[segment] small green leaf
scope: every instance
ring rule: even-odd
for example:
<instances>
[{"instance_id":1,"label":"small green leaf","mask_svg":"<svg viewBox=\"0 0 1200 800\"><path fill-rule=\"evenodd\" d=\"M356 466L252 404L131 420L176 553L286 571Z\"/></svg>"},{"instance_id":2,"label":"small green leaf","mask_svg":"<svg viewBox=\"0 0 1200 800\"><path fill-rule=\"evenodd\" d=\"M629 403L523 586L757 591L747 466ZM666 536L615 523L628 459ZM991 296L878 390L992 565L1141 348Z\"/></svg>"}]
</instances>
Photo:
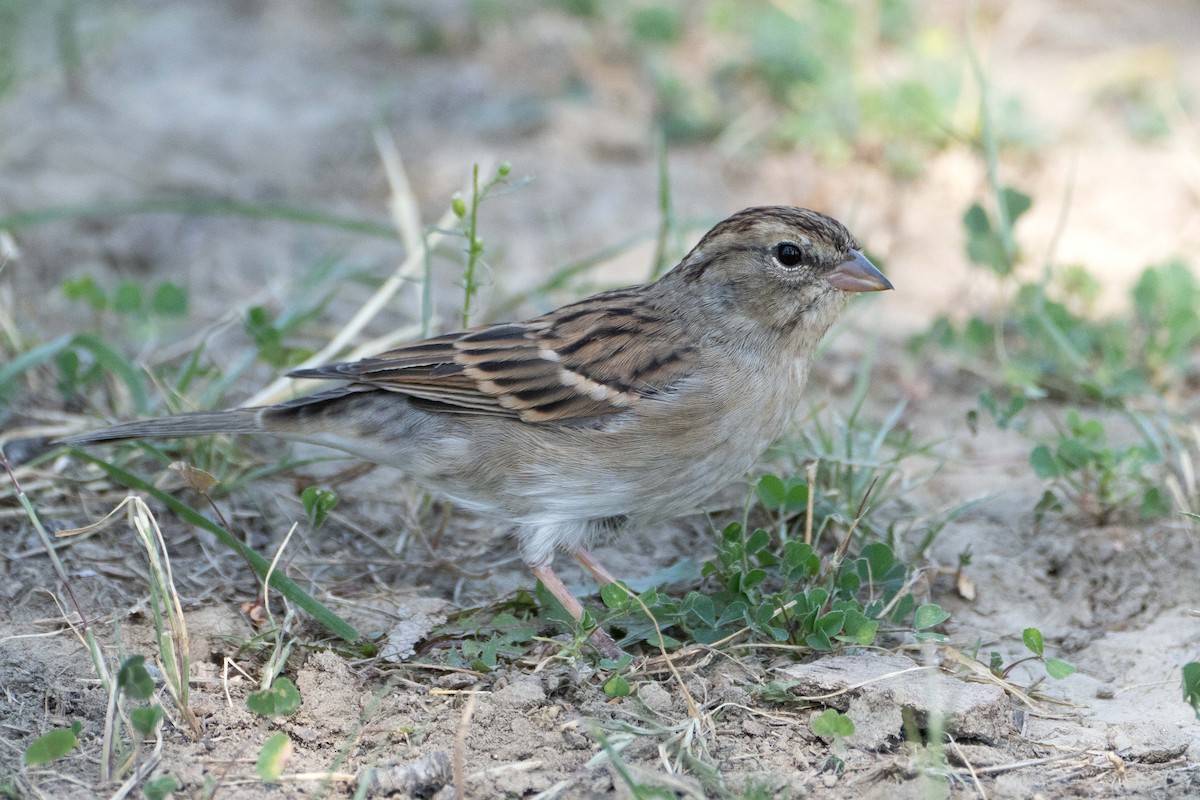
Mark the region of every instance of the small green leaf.
<instances>
[{"instance_id":1,"label":"small green leaf","mask_svg":"<svg viewBox=\"0 0 1200 800\"><path fill-rule=\"evenodd\" d=\"M86 275L78 278L65 280L61 287L64 295L68 300L85 302L95 311L103 311L107 304L107 299L104 292L99 288L92 276Z\"/></svg>"},{"instance_id":2,"label":"small green leaf","mask_svg":"<svg viewBox=\"0 0 1200 800\"><path fill-rule=\"evenodd\" d=\"M785 507L790 510L798 510L806 507L809 499L809 488L806 482L801 481L790 485L787 491Z\"/></svg>"},{"instance_id":3,"label":"small green leaf","mask_svg":"<svg viewBox=\"0 0 1200 800\"><path fill-rule=\"evenodd\" d=\"M665 6L650 6L634 10L631 22L632 30L635 37L644 42L666 44L677 41L682 35L684 27L683 18L675 9Z\"/></svg>"},{"instance_id":4,"label":"small green leaf","mask_svg":"<svg viewBox=\"0 0 1200 800\"><path fill-rule=\"evenodd\" d=\"M839 640L851 642L863 646L867 646L873 644L878 628L878 621L869 619L859 611L849 609L846 613L844 628L845 633L837 637Z\"/></svg>"},{"instance_id":5,"label":"small green leaf","mask_svg":"<svg viewBox=\"0 0 1200 800\"><path fill-rule=\"evenodd\" d=\"M338 502L338 496L332 491L315 486L308 486L302 493L301 498L303 507L314 528L319 528Z\"/></svg>"},{"instance_id":6,"label":"small green leaf","mask_svg":"<svg viewBox=\"0 0 1200 800\"><path fill-rule=\"evenodd\" d=\"M1050 512L1064 512L1064 506L1052 490L1046 490L1035 506L1034 511L1035 521L1039 522Z\"/></svg>"},{"instance_id":7,"label":"small green leaf","mask_svg":"<svg viewBox=\"0 0 1200 800\"><path fill-rule=\"evenodd\" d=\"M833 739L849 737L855 733L855 726L850 718L834 709L828 708L810 722L810 726L814 734L825 739Z\"/></svg>"},{"instance_id":8,"label":"small green leaf","mask_svg":"<svg viewBox=\"0 0 1200 800\"><path fill-rule=\"evenodd\" d=\"M786 500L786 488L783 480L774 475L768 474L762 476L759 480L756 491L760 502L766 510L776 510L782 507Z\"/></svg>"},{"instance_id":9,"label":"small green leaf","mask_svg":"<svg viewBox=\"0 0 1200 800\"><path fill-rule=\"evenodd\" d=\"M1076 672L1076 667L1064 661L1053 658L1046 658L1044 664L1045 668L1048 675L1056 680L1060 680Z\"/></svg>"},{"instance_id":10,"label":"small green leaf","mask_svg":"<svg viewBox=\"0 0 1200 800\"><path fill-rule=\"evenodd\" d=\"M188 296L186 290L176 284L169 282L162 282L157 285L151 298L151 309L154 314L161 316L181 317L186 315L188 308Z\"/></svg>"},{"instance_id":11,"label":"small green leaf","mask_svg":"<svg viewBox=\"0 0 1200 800\"><path fill-rule=\"evenodd\" d=\"M256 770L262 781L271 782L277 780L282 773L293 750L293 744L285 732L277 732L269 738L260 751L256 764Z\"/></svg>"},{"instance_id":12,"label":"small green leaf","mask_svg":"<svg viewBox=\"0 0 1200 800\"><path fill-rule=\"evenodd\" d=\"M789 573L788 577L794 580L805 577L816 575L820 568L820 563L811 546L799 541L793 540L784 544L783 555L784 563Z\"/></svg>"},{"instance_id":13,"label":"small green leaf","mask_svg":"<svg viewBox=\"0 0 1200 800\"><path fill-rule=\"evenodd\" d=\"M963 222L968 232L966 249L968 257L973 263L989 267L999 275L1005 276L1011 273L1013 268L1001 237L994 229L991 221L987 214L979 204L973 204L964 215Z\"/></svg>"},{"instance_id":14,"label":"small green leaf","mask_svg":"<svg viewBox=\"0 0 1200 800\"><path fill-rule=\"evenodd\" d=\"M1044 479L1051 479L1059 476L1061 471L1058 463L1047 446L1038 444L1033 450L1030 457L1031 466L1038 477Z\"/></svg>"},{"instance_id":15,"label":"small green leaf","mask_svg":"<svg viewBox=\"0 0 1200 800\"><path fill-rule=\"evenodd\" d=\"M869 569L869 577L872 582L880 581L888 574L895 562L895 557L892 549L882 542L874 542L865 546L860 553L860 558L864 559ZM862 578L867 579L865 574Z\"/></svg>"},{"instance_id":16,"label":"small green leaf","mask_svg":"<svg viewBox=\"0 0 1200 800\"><path fill-rule=\"evenodd\" d=\"M147 700L152 696L156 685L154 680L149 674L144 665L145 657L139 655L128 658L122 665L118 673L117 685L125 695L135 700Z\"/></svg>"},{"instance_id":17,"label":"small green leaf","mask_svg":"<svg viewBox=\"0 0 1200 800\"><path fill-rule=\"evenodd\" d=\"M145 800L167 800L174 792L180 788L180 783L172 776L168 775L164 775L157 778L150 780L143 784L142 789Z\"/></svg>"},{"instance_id":18,"label":"small green leaf","mask_svg":"<svg viewBox=\"0 0 1200 800\"><path fill-rule=\"evenodd\" d=\"M1001 192L1001 200L1006 208L1009 223L1014 225L1019 218L1032 207L1032 196L1010 187L1004 187Z\"/></svg>"},{"instance_id":19,"label":"small green leaf","mask_svg":"<svg viewBox=\"0 0 1200 800\"><path fill-rule=\"evenodd\" d=\"M964 214L963 219L963 223L969 234L974 235L984 235L992 233L991 224L985 211L979 203L973 203Z\"/></svg>"},{"instance_id":20,"label":"small green leaf","mask_svg":"<svg viewBox=\"0 0 1200 800\"><path fill-rule=\"evenodd\" d=\"M1152 519L1170 514L1172 510L1170 501L1158 486L1151 486L1144 492L1140 509L1140 514L1143 519Z\"/></svg>"},{"instance_id":21,"label":"small green leaf","mask_svg":"<svg viewBox=\"0 0 1200 800\"><path fill-rule=\"evenodd\" d=\"M743 591L750 591L764 582L768 576L765 570L756 568L751 570L743 576L741 586Z\"/></svg>"},{"instance_id":22,"label":"small green leaf","mask_svg":"<svg viewBox=\"0 0 1200 800\"><path fill-rule=\"evenodd\" d=\"M714 602L710 597L693 591L688 594L681 605L681 612L693 614L705 627L711 628L716 626L716 611Z\"/></svg>"},{"instance_id":23,"label":"small green leaf","mask_svg":"<svg viewBox=\"0 0 1200 800\"><path fill-rule=\"evenodd\" d=\"M1183 698L1193 709L1200 721L1200 662L1189 662L1182 667L1182 680Z\"/></svg>"},{"instance_id":24,"label":"small green leaf","mask_svg":"<svg viewBox=\"0 0 1200 800\"><path fill-rule=\"evenodd\" d=\"M914 628L918 631L923 631L940 624L950 618L950 614L946 612L937 604L923 604L916 610L914 618Z\"/></svg>"},{"instance_id":25,"label":"small green leaf","mask_svg":"<svg viewBox=\"0 0 1200 800\"><path fill-rule=\"evenodd\" d=\"M896 603L889 617L892 622L898 624L903 624L904 620L912 613L915 602L913 595L909 594L904 594Z\"/></svg>"},{"instance_id":26,"label":"small green leaf","mask_svg":"<svg viewBox=\"0 0 1200 800\"><path fill-rule=\"evenodd\" d=\"M116 312L123 314L131 314L141 310L144 302L142 289L139 283L132 281L122 281L118 286L114 295L113 308Z\"/></svg>"},{"instance_id":27,"label":"small green leaf","mask_svg":"<svg viewBox=\"0 0 1200 800\"><path fill-rule=\"evenodd\" d=\"M824 633L829 637L833 637L842 631L846 614L842 611L833 610L818 619L816 625L816 629Z\"/></svg>"},{"instance_id":28,"label":"small green leaf","mask_svg":"<svg viewBox=\"0 0 1200 800\"><path fill-rule=\"evenodd\" d=\"M1042 633L1037 628L1029 627L1024 630L1022 635L1024 644L1030 651L1039 656L1044 656L1044 641Z\"/></svg>"},{"instance_id":29,"label":"small green leaf","mask_svg":"<svg viewBox=\"0 0 1200 800\"><path fill-rule=\"evenodd\" d=\"M631 695L632 690L627 680L619 674L613 674L603 686L603 691L610 697L623 697Z\"/></svg>"},{"instance_id":30,"label":"small green leaf","mask_svg":"<svg viewBox=\"0 0 1200 800\"><path fill-rule=\"evenodd\" d=\"M625 589L617 583L610 583L601 587L600 594L605 606L611 610L621 611L626 609L633 603Z\"/></svg>"},{"instance_id":31,"label":"small green leaf","mask_svg":"<svg viewBox=\"0 0 1200 800\"><path fill-rule=\"evenodd\" d=\"M764 549L770 542L770 534L765 530L761 528L755 530L747 540L745 546L745 553L748 555L753 555Z\"/></svg>"},{"instance_id":32,"label":"small green leaf","mask_svg":"<svg viewBox=\"0 0 1200 800\"><path fill-rule=\"evenodd\" d=\"M964 341L976 351L986 351L993 347L995 336L995 330L993 325L978 316L972 316L968 321L963 332Z\"/></svg>"},{"instance_id":33,"label":"small green leaf","mask_svg":"<svg viewBox=\"0 0 1200 800\"><path fill-rule=\"evenodd\" d=\"M497 634L493 634L484 645L481 651L478 663L482 665L482 671L490 673L496 669L499 663L499 652L500 638Z\"/></svg>"},{"instance_id":34,"label":"small green leaf","mask_svg":"<svg viewBox=\"0 0 1200 800\"><path fill-rule=\"evenodd\" d=\"M1067 467L1067 472L1083 467L1096 458L1096 454L1080 439L1069 438L1061 441L1057 450L1057 461Z\"/></svg>"},{"instance_id":35,"label":"small green leaf","mask_svg":"<svg viewBox=\"0 0 1200 800\"><path fill-rule=\"evenodd\" d=\"M816 630L805 637L805 644L812 649L823 652L832 650L833 645L828 635L823 630Z\"/></svg>"},{"instance_id":36,"label":"small green leaf","mask_svg":"<svg viewBox=\"0 0 1200 800\"><path fill-rule=\"evenodd\" d=\"M149 706L134 708L129 711L131 722L136 730L145 737L153 737L164 716L164 710L159 704Z\"/></svg>"},{"instance_id":37,"label":"small green leaf","mask_svg":"<svg viewBox=\"0 0 1200 800\"><path fill-rule=\"evenodd\" d=\"M266 717L288 716L297 710L301 702L300 694L294 683L288 677L282 676L275 679L270 688L254 692L247 696L247 707L252 711Z\"/></svg>"},{"instance_id":38,"label":"small green leaf","mask_svg":"<svg viewBox=\"0 0 1200 800\"><path fill-rule=\"evenodd\" d=\"M77 733L71 728L58 728L47 732L33 741L26 749L24 755L24 763L29 766L38 766L51 762L68 754L77 744Z\"/></svg>"}]
</instances>

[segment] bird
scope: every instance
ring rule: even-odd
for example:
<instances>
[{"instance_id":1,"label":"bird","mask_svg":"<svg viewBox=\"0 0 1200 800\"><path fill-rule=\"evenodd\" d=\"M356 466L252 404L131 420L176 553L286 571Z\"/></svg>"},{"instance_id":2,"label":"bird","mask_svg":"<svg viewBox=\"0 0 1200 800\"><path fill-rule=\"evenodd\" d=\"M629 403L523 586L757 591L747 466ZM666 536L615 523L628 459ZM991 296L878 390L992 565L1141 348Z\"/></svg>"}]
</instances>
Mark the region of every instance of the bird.
<instances>
[{"instance_id":1,"label":"bird","mask_svg":"<svg viewBox=\"0 0 1200 800\"><path fill-rule=\"evenodd\" d=\"M525 321L481 325L400 346L366 359L295 370L289 376L341 382L335 387L269 406L191 413L114 425L64 438L69 445L215 434L263 434L331 447L398 470L461 507L512 525L522 561L578 623L585 611L552 568L555 555L569 552L603 586L616 580L589 551L592 546L625 530L693 512L722 487L745 475L781 433L799 406L815 348L855 294L894 289L889 280L866 258L846 226L821 212L792 206L759 206L737 212L710 229L676 266L654 282L602 292ZM598 626L588 636L603 657L618 658L623 650Z\"/></svg>"}]
</instances>

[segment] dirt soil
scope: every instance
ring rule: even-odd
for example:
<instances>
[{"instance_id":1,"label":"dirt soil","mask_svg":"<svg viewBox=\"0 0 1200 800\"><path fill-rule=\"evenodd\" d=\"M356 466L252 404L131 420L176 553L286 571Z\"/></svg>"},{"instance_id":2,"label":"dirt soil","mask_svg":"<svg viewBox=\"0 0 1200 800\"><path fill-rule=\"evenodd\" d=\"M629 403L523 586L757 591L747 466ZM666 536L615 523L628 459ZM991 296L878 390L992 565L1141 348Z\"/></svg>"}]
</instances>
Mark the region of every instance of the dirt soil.
<instances>
[{"instance_id":1,"label":"dirt soil","mask_svg":"<svg viewBox=\"0 0 1200 800\"><path fill-rule=\"evenodd\" d=\"M985 186L982 160L964 148L947 150L905 183L862 163L823 167L802 153L745 153L699 144L671 152L673 198L678 219L715 220L748 204L785 203L821 208L844 220L883 262L898 291L862 302L819 364L807 394L813 408L846 403L864 347L877 347L870 412L881 415L904 399L903 425L920 441L937 441L937 458L906 464L903 513L912 524L976 500L936 538L921 593L953 614L945 632L960 649L1020 658L1022 628L1040 627L1052 652L1080 669L1064 681L1040 681L1036 664L1011 675L1019 694L986 680L937 679L938 651L864 652L799 663L764 650L685 648L671 670L654 652L639 653L628 674L635 695L613 700L601 690L607 675L543 642L516 663L487 675L406 660L406 648L451 608L490 602L531 584L500 529L458 511L442 522L400 475L380 468L338 486L340 506L318 533L298 527L284 569L361 630L387 631L394 658L357 661L321 648L298 650L286 666L304 700L297 714L275 723L247 712L243 698L258 685L238 647L255 633L240 607L257 593L251 573L208 535L157 507L191 633L193 705L204 734L193 742L170 710L152 775L175 775L186 797L350 796L353 785L320 776L380 767L386 781L416 780L416 795L452 798L456 757L470 797L634 797L602 745L618 748L632 778L674 797L705 797L702 761L718 766L726 796L844 798L1200 797L1200 724L1180 698L1180 665L1200 658L1200 537L1180 521L1094 526L1066 517L1035 524L1032 509L1043 488L1029 470L1027 441L986 426L973 436L963 422L983 383L934 357L911 357L903 345L938 313L969 311L994 295L963 259L961 213ZM34 208L188 195L290 205L387 222L387 187L371 131L381 123L396 141L426 222L437 219L475 161L508 160L531 184L484 207L481 220L493 271L482 297L513 296L558 268L658 225L650 80L572 17L542 8L479 33L464 3L356 4L294 0L144 1L81 9L82 69L68 82L54 61L49 11L22 35L34 68L0 104L0 216ZM999 92L1021 97L1044 142L1005 168L1038 201L1020 229L1023 248L1093 269L1113 304L1145 264L1200 251L1200 136L1194 109L1162 141L1138 143L1096 95L1106 82L1162 64L1200 97L1200 6L1186 2L1029 2L997 4L987 13L985 61ZM208 334L214 359L248 346L238 321L250 305L282 306L325 254L384 277L404 254L398 243L328 229L235 217L146 214L73 219L19 230L0 281L0 299L26 336L55 337L78 327L57 286L66 278L176 280L193 298L187 328L153 345L179 353ZM0 778L19 795L51 798L121 796L97 779L106 698L68 621L77 622L22 511L8 494L0 513ZM143 561L124 524L61 543L76 598L107 654L153 652ZM634 534L596 553L617 576L636 580L683 560L712 557L711 523L702 516ZM81 468L64 460L22 474L26 491L54 530L84 525L105 514L125 493L102 479L66 484ZM222 499L223 511L260 553L272 554L301 511L295 475L258 481ZM920 776L928 755L905 740L903 720L940 696L952 710L945 790ZM40 446L16 441L62 417L52 407L0 409L7 453L19 464ZM69 757L33 770L21 767L23 749L40 733L82 720L81 744ZM283 781L264 786L253 771L260 745L279 729L295 746ZM642 279L653 248L648 238L592 275L598 286ZM827 705L849 712L859 731L836 746L813 735L809 722ZM333 331L366 298L369 289L349 282L320 318ZM412 321L416 298L404 293L363 335L375 337ZM814 703L778 703L757 688L787 677ZM437 277L441 319L454 320L457 275ZM973 597L965 599L948 576L968 547ZM275 376L260 367L243 374L236 392L248 396ZM957 4L931 4L923 12L958 32ZM569 584L587 587L582 570L564 569ZM832 753L846 762L841 774L825 768ZM296 619L310 641L321 632ZM587 84L583 98L563 87Z\"/></svg>"}]
</instances>

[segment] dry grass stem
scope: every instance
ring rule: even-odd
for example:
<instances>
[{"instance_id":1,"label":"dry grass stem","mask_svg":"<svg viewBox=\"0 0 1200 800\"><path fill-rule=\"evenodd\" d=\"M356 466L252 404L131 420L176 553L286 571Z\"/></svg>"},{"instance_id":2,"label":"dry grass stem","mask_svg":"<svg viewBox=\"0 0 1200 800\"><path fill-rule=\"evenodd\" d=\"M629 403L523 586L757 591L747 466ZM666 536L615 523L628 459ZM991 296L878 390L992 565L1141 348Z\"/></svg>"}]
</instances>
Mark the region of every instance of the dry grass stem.
<instances>
[{"instance_id":1,"label":"dry grass stem","mask_svg":"<svg viewBox=\"0 0 1200 800\"><path fill-rule=\"evenodd\" d=\"M424 239L418 238L408 250L403 261L358 311L348 323L340 329L330 341L314 355L295 367L301 369L317 366L337 359L401 288L413 278L424 267L426 251L435 249L447 235L446 230L457 219L451 210L447 210ZM295 381L285 376L277 379L245 402L243 406L261 406L279 402L320 385L316 380ZM388 159L393 161L390 169L397 170L402 184L408 185L399 156L394 150ZM409 214L405 201L400 201L393 182L393 201L399 204L400 213Z\"/></svg>"},{"instance_id":2,"label":"dry grass stem","mask_svg":"<svg viewBox=\"0 0 1200 800\"><path fill-rule=\"evenodd\" d=\"M455 734L453 757L453 772L454 784L458 800L465 800L466 783L467 777L465 770L466 750L466 740L478 698L477 694L472 693L468 695L463 707L461 718Z\"/></svg>"}]
</instances>

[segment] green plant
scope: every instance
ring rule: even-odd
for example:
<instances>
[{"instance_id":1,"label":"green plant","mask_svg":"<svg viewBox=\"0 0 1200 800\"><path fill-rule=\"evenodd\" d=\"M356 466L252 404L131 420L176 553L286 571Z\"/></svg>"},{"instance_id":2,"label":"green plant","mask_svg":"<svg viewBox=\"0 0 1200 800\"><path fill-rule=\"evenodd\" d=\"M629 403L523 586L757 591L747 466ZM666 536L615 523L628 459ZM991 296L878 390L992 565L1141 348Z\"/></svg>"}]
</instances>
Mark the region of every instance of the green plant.
<instances>
[{"instance_id":1,"label":"green plant","mask_svg":"<svg viewBox=\"0 0 1200 800\"><path fill-rule=\"evenodd\" d=\"M533 596L527 592L519 592L514 596L494 606L466 609L455 614L446 622L434 628L426 639L424 647L428 651L448 644L449 648L443 659L448 665L466 667L482 672L492 672L503 663L521 657L540 630L535 617L537 604Z\"/></svg>"},{"instance_id":2,"label":"green plant","mask_svg":"<svg viewBox=\"0 0 1200 800\"><path fill-rule=\"evenodd\" d=\"M290 758L294 748L289 736L284 732L280 731L272 734L260 750L256 763L256 771L263 782L268 783L276 781L282 774L287 762Z\"/></svg>"},{"instance_id":3,"label":"green plant","mask_svg":"<svg viewBox=\"0 0 1200 800\"><path fill-rule=\"evenodd\" d=\"M1021 256L1016 247L1012 228L1031 205L1030 197L999 183L994 152L988 151L989 175L996 197L994 214L974 203L964 216L968 259L992 272L1013 290L1010 304L994 309L991 316L976 314L959 323L943 316L910 344L916 353L931 344L948 349L991 384L980 394L979 409L968 412L967 425L977 432L981 410L991 417L1000 429L1016 431L1032 440L1031 467L1048 485L1034 509L1039 520L1052 512L1076 511L1101 524L1131 510L1146 519L1171 512L1167 482L1175 466L1169 459L1178 453L1186 465L1190 446L1172 431L1179 425L1166 404L1186 375L1200 337L1200 282L1180 260L1146 268L1131 291L1129 313L1096 318L1091 312L1099 285L1083 267L1046 268L1038 281L1018 281ZM1108 416L1122 415L1140 435L1132 443L1109 436L1108 422L1072 406L1064 410L1052 403L1103 405ZM1033 410L1041 411L1053 422L1052 434L1030 423Z\"/></svg>"},{"instance_id":4,"label":"green plant","mask_svg":"<svg viewBox=\"0 0 1200 800\"><path fill-rule=\"evenodd\" d=\"M246 704L248 709L253 712L269 718L289 716L299 709L301 701L299 692L293 681L285 676L279 676L274 678L268 687L250 693L247 697Z\"/></svg>"},{"instance_id":5,"label":"green plant","mask_svg":"<svg viewBox=\"0 0 1200 800\"><path fill-rule=\"evenodd\" d=\"M78 738L83 728L82 723L76 720L69 727L53 729L40 736L28 745L24 752L23 761L26 766L38 766L49 763L63 757L75 749L78 743Z\"/></svg>"},{"instance_id":6,"label":"green plant","mask_svg":"<svg viewBox=\"0 0 1200 800\"><path fill-rule=\"evenodd\" d=\"M479 288L477 271L482 262L484 243L479 233L478 220L478 208L493 192L497 186L509 186L508 177L512 169L508 162L502 162L491 177L481 186L478 163L473 166L470 200L465 202L460 192L454 195L451 202L451 209L460 222L460 234L465 241L464 251L465 259L462 282L463 296L461 323L463 328L469 327L471 319L471 304ZM511 188L517 188L525 182L521 181Z\"/></svg>"},{"instance_id":7,"label":"green plant","mask_svg":"<svg viewBox=\"0 0 1200 800\"><path fill-rule=\"evenodd\" d=\"M1077 409L1067 410L1064 429L1059 429L1056 442L1036 445L1029 458L1035 474L1051 483L1053 499L1043 496L1038 511L1061 508L1063 499L1100 524L1107 524L1118 512L1135 503L1142 517L1157 517L1170 512L1171 508L1156 478L1147 468L1162 463L1162 456L1151 442L1119 446L1111 443L1101 421L1083 417Z\"/></svg>"},{"instance_id":8,"label":"green plant","mask_svg":"<svg viewBox=\"0 0 1200 800\"><path fill-rule=\"evenodd\" d=\"M158 778L146 781L142 787L143 796L148 800L165 800L181 787L177 779L170 775L163 775Z\"/></svg>"},{"instance_id":9,"label":"green plant","mask_svg":"<svg viewBox=\"0 0 1200 800\"><path fill-rule=\"evenodd\" d=\"M1031 655L1017 660L1005 665L1001 654L995 651L991 652L989 662L989 669L996 677L1006 680L1014 669L1021 664L1031 661L1037 661L1042 663L1047 675L1057 680L1061 680L1073 674L1076 670L1074 666L1060 659L1045 657L1043 635L1039 629L1031 627L1023 630L1022 641Z\"/></svg>"},{"instance_id":10,"label":"green plant","mask_svg":"<svg viewBox=\"0 0 1200 800\"><path fill-rule=\"evenodd\" d=\"M145 667L145 657L138 655L126 659L122 664L117 675L117 686L121 695L126 699L132 701L149 701L153 696L156 686L154 679L150 676ZM163 708L156 702L147 705L137 706L127 708L132 725L141 736L147 738L156 734L164 716Z\"/></svg>"},{"instance_id":11,"label":"green plant","mask_svg":"<svg viewBox=\"0 0 1200 800\"><path fill-rule=\"evenodd\" d=\"M1198 720L1200 720L1200 662L1189 662L1183 666L1181 671L1183 696L1184 701L1190 705L1196 714Z\"/></svg>"},{"instance_id":12,"label":"green plant","mask_svg":"<svg viewBox=\"0 0 1200 800\"><path fill-rule=\"evenodd\" d=\"M843 772L845 765L842 756L845 752L845 739L854 735L855 729L853 721L846 715L832 708L827 708L821 714L814 717L809 724L813 733L821 738L831 740L833 744L833 750L826 763L826 767L838 773Z\"/></svg>"},{"instance_id":13,"label":"green plant","mask_svg":"<svg viewBox=\"0 0 1200 800\"><path fill-rule=\"evenodd\" d=\"M338 495L332 491L315 486L311 486L304 489L301 495L301 502L314 530L321 527L331 511L335 508L338 502Z\"/></svg>"},{"instance_id":14,"label":"green plant","mask_svg":"<svg viewBox=\"0 0 1200 800\"><path fill-rule=\"evenodd\" d=\"M845 529L856 523L864 541L871 537L889 539L888 525L875 512L897 497L899 491L912 487L907 483L911 459L932 456L931 444L917 442L911 432L899 426L906 405L901 401L878 423L863 415L867 386L865 380L856 391L855 401L847 416L831 411L827 416L815 414L799 428L796 437L780 446L798 475L803 465L816 465L812 481L815 515L813 538L817 542L827 526L834 525ZM868 498L872 513L863 515L860 506ZM784 506L795 513L806 511L790 502Z\"/></svg>"},{"instance_id":15,"label":"green plant","mask_svg":"<svg viewBox=\"0 0 1200 800\"><path fill-rule=\"evenodd\" d=\"M715 558L702 568L703 586L679 598L653 587L637 594L616 583L601 589L602 613L587 612L580 626L539 586L536 599L524 592L498 605L464 611L431 632L423 648L451 645L448 663L487 672L524 654L540 628L548 624L566 627L576 633L565 649L569 655L583 652L589 631L598 624L613 634L624 649L640 644L675 649L689 638L709 645L734 639L783 644L824 652L848 645L866 646L877 642L882 628L908 630L918 639L943 639L934 629L949 617L937 604L918 605L906 589L910 569L896 559L890 547L878 541L865 545L856 557L846 559L839 551L822 560L811 546L796 538L781 538L761 528L751 530L741 523L732 523L722 531ZM600 664L613 672L606 680L605 691L619 697L623 691L620 662Z\"/></svg>"},{"instance_id":16,"label":"green plant","mask_svg":"<svg viewBox=\"0 0 1200 800\"><path fill-rule=\"evenodd\" d=\"M612 670L612 674L604 683L602 689L607 696L615 698L629 696L633 693L633 689L622 673L632 661L632 656L625 654L618 660L602 665Z\"/></svg>"}]
</instances>

